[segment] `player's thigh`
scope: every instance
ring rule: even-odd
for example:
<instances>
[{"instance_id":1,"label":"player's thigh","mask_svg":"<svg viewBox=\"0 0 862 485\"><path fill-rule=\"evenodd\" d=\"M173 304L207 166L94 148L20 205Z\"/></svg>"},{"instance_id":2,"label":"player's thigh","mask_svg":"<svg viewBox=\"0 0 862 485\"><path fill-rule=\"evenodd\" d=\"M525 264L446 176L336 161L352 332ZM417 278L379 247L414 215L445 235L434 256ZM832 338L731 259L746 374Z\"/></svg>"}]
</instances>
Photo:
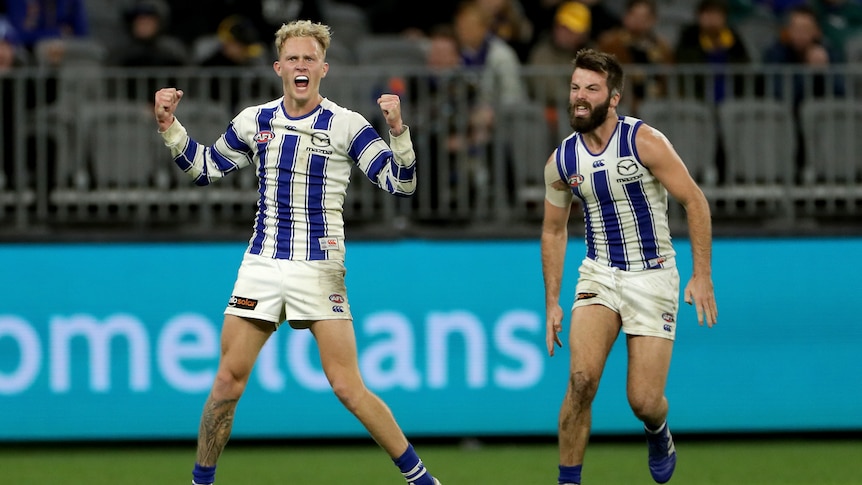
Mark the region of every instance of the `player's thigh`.
<instances>
[{"instance_id":1,"label":"player's thigh","mask_svg":"<svg viewBox=\"0 0 862 485\"><path fill-rule=\"evenodd\" d=\"M569 337L569 343L571 355L571 371L584 373L595 379L600 378L607 358L621 328L621 321L618 313L604 305L595 304L575 307L572 312L572 322Z\"/></svg>"},{"instance_id":2,"label":"player's thigh","mask_svg":"<svg viewBox=\"0 0 862 485\"><path fill-rule=\"evenodd\" d=\"M284 292L282 275L278 260L248 253L245 253L239 269L232 293L224 312L225 314L252 320L263 320L271 322L277 326L284 320Z\"/></svg>"},{"instance_id":3,"label":"player's thigh","mask_svg":"<svg viewBox=\"0 0 862 485\"><path fill-rule=\"evenodd\" d=\"M247 378L251 372L261 349L276 328L272 322L244 318L234 315L226 314L222 328L221 339L221 349L220 370L229 372L234 376L241 379Z\"/></svg>"},{"instance_id":4,"label":"player's thigh","mask_svg":"<svg viewBox=\"0 0 862 485\"><path fill-rule=\"evenodd\" d=\"M309 328L315 338L317 343L323 369L330 382L340 381L344 380L361 382L358 365L357 347L352 320L319 320L310 324Z\"/></svg>"},{"instance_id":5,"label":"player's thigh","mask_svg":"<svg viewBox=\"0 0 862 485\"><path fill-rule=\"evenodd\" d=\"M630 399L656 400L663 397L672 355L673 345L673 340L661 337L647 336L635 336L627 335L628 371L627 388Z\"/></svg>"},{"instance_id":6,"label":"player's thigh","mask_svg":"<svg viewBox=\"0 0 862 485\"><path fill-rule=\"evenodd\" d=\"M345 282L346 268L341 260L324 260L322 261L281 261L280 265L285 276L284 303L284 315L293 329L309 328L312 322L334 320L352 320Z\"/></svg>"}]
</instances>

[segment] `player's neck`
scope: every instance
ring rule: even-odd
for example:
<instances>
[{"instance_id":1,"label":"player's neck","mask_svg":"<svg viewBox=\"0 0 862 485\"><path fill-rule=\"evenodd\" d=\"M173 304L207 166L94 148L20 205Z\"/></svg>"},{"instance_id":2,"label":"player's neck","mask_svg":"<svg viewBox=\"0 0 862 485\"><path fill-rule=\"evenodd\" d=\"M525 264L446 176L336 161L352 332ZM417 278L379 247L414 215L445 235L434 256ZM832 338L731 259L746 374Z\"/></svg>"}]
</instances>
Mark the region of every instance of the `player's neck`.
<instances>
[{"instance_id":1,"label":"player's neck","mask_svg":"<svg viewBox=\"0 0 862 485\"><path fill-rule=\"evenodd\" d=\"M283 103L287 115L292 118L300 118L312 112L321 104L323 97L319 94L308 99L302 99L302 100L285 96Z\"/></svg>"},{"instance_id":2,"label":"player's neck","mask_svg":"<svg viewBox=\"0 0 862 485\"><path fill-rule=\"evenodd\" d=\"M618 117L614 108L609 109L607 117L603 123L595 129L589 132L581 133L582 139L587 148L593 153L601 153L605 148L609 140L615 131L617 125Z\"/></svg>"}]
</instances>

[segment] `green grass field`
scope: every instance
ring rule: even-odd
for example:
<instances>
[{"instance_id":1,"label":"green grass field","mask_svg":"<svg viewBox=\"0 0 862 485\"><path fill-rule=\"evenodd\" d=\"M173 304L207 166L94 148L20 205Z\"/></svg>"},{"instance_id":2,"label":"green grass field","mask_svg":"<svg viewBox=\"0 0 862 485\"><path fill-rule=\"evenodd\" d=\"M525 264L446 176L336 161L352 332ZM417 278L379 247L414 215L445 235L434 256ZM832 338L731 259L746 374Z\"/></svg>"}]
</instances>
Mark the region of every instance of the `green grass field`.
<instances>
[{"instance_id":1,"label":"green grass field","mask_svg":"<svg viewBox=\"0 0 862 485\"><path fill-rule=\"evenodd\" d=\"M686 441L685 436L677 438L678 466L671 484L711 485L789 485L793 484L846 485L862 484L862 441L846 439L835 440L805 439ZM24 446L0 445L0 485L148 485L189 484L194 452L192 443L187 445L145 446ZM355 444L338 446L316 444L306 447L293 443L287 445L230 443L222 457L218 473L218 485L395 485L404 483L384 453L374 445ZM416 447L428 467L447 485L551 485L556 483L557 450L553 443L514 443L465 446L418 442ZM587 452L583 484L624 485L653 483L646 468L646 447L638 441L592 443Z\"/></svg>"}]
</instances>

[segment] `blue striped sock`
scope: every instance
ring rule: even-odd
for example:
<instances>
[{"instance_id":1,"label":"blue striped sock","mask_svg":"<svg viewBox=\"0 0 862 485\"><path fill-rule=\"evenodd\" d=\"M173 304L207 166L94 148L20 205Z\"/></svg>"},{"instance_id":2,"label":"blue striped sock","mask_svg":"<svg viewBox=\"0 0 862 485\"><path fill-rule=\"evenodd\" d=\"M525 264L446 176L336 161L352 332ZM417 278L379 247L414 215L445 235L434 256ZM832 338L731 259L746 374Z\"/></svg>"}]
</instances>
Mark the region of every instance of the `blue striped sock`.
<instances>
[{"instance_id":1,"label":"blue striped sock","mask_svg":"<svg viewBox=\"0 0 862 485\"><path fill-rule=\"evenodd\" d=\"M573 466L567 466L559 465L559 473L558 484L580 484L581 480L581 472L582 466L581 464Z\"/></svg>"},{"instance_id":2,"label":"blue striped sock","mask_svg":"<svg viewBox=\"0 0 862 485\"><path fill-rule=\"evenodd\" d=\"M216 469L215 465L211 467L205 467L195 463L193 474L193 480L194 484L201 485L210 485L214 483L214 478Z\"/></svg>"},{"instance_id":3,"label":"blue striped sock","mask_svg":"<svg viewBox=\"0 0 862 485\"><path fill-rule=\"evenodd\" d=\"M428 473L423 464L414 450L412 444L409 444L407 450L398 458L393 460L395 464L400 470L409 485L434 485L432 475Z\"/></svg>"}]
</instances>

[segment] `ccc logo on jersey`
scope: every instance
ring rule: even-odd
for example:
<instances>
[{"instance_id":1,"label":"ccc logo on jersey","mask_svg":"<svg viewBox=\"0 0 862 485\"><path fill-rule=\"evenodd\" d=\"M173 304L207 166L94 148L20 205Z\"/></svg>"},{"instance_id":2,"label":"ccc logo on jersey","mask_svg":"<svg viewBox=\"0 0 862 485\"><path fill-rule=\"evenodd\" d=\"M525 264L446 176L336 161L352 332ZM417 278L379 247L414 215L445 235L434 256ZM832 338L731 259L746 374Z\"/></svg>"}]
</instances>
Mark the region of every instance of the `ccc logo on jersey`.
<instances>
[{"instance_id":1,"label":"ccc logo on jersey","mask_svg":"<svg viewBox=\"0 0 862 485\"><path fill-rule=\"evenodd\" d=\"M256 134L253 138L256 143L266 143L270 141L274 138L274 134L270 131L261 131Z\"/></svg>"}]
</instances>

